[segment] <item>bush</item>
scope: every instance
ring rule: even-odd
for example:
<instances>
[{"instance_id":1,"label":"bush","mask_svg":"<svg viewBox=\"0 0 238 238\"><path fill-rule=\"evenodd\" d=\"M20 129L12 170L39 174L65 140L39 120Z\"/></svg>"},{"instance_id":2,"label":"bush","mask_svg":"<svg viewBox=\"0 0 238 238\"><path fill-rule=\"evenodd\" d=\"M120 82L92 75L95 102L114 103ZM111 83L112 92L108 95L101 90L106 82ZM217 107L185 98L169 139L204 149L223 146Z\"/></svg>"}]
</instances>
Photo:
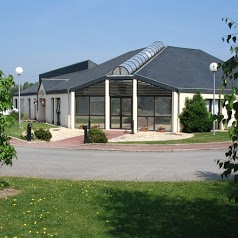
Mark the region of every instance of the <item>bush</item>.
<instances>
[{"instance_id":1,"label":"bush","mask_svg":"<svg viewBox=\"0 0 238 238\"><path fill-rule=\"evenodd\" d=\"M108 140L105 133L100 129L98 128L91 128L88 133L88 143L107 143L108 141Z\"/></svg>"},{"instance_id":2,"label":"bush","mask_svg":"<svg viewBox=\"0 0 238 238\"><path fill-rule=\"evenodd\" d=\"M205 101L202 97L198 91L193 97L192 99L186 98L185 105L185 107L179 117L182 125L183 125L183 132L191 133L196 132L209 132L212 128L212 122L213 124L212 115L207 110Z\"/></svg>"},{"instance_id":3,"label":"bush","mask_svg":"<svg viewBox=\"0 0 238 238\"><path fill-rule=\"evenodd\" d=\"M17 112L12 111L10 114L10 116L16 120L17 122L19 119L19 113ZM29 117L25 114L21 112L21 120L27 120L28 118Z\"/></svg>"},{"instance_id":4,"label":"bush","mask_svg":"<svg viewBox=\"0 0 238 238\"><path fill-rule=\"evenodd\" d=\"M49 142L52 137L52 135L50 131L48 130L50 129L46 129L41 128L37 129L36 129L34 133L36 138L42 140Z\"/></svg>"},{"instance_id":5,"label":"bush","mask_svg":"<svg viewBox=\"0 0 238 238\"><path fill-rule=\"evenodd\" d=\"M12 112L11 111L10 116L16 120L17 122L18 120L19 114L17 113L19 112Z\"/></svg>"}]
</instances>

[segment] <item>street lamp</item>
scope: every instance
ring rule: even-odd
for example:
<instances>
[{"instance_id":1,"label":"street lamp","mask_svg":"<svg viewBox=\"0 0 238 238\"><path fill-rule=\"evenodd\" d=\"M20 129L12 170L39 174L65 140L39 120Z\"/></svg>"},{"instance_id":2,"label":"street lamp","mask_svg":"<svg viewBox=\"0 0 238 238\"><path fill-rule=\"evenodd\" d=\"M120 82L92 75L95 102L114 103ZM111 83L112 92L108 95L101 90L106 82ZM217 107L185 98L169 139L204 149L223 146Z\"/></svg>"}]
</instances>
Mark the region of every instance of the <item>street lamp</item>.
<instances>
[{"instance_id":1,"label":"street lamp","mask_svg":"<svg viewBox=\"0 0 238 238\"><path fill-rule=\"evenodd\" d=\"M217 72L217 70L218 64L216 63L211 63L209 67L210 71L213 72L213 115L215 115L215 72ZM215 135L215 120L213 120L213 135Z\"/></svg>"},{"instance_id":2,"label":"street lamp","mask_svg":"<svg viewBox=\"0 0 238 238\"><path fill-rule=\"evenodd\" d=\"M23 72L23 69L21 67L17 67L15 71L18 76L18 105L19 119L19 127L21 127L21 119L20 104L20 76Z\"/></svg>"}]
</instances>

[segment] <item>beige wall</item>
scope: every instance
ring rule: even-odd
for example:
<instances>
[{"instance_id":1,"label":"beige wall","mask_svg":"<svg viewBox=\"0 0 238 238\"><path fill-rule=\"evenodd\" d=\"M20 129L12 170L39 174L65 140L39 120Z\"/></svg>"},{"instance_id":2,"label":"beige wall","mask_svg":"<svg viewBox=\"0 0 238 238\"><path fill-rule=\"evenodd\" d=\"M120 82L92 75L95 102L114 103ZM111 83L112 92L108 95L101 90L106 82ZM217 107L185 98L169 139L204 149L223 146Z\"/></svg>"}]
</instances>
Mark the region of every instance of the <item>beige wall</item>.
<instances>
[{"instance_id":1,"label":"beige wall","mask_svg":"<svg viewBox=\"0 0 238 238\"><path fill-rule=\"evenodd\" d=\"M182 111L185 105L185 102L186 98L192 98L194 94L195 93L181 93L173 92L172 95L172 113L173 111L172 120L172 131L175 132L180 132L181 130L181 125L178 116ZM201 94L201 95L205 100L208 99L213 99L213 94ZM222 108L221 112L224 116L225 118L227 115L226 110L220 105L221 110ZM216 94L215 97L215 99L222 99L223 97L223 95ZM223 129L224 129L222 123L220 123L220 128Z\"/></svg>"},{"instance_id":2,"label":"beige wall","mask_svg":"<svg viewBox=\"0 0 238 238\"><path fill-rule=\"evenodd\" d=\"M21 96L21 106L20 104L21 109L21 113L25 113L23 114L26 115L28 119L30 119L34 120L37 116L37 105L33 103L37 101L37 95L29 95L27 96ZM16 108L18 108L18 105L17 106L16 103L17 100L17 105L18 103L18 96L14 96L13 99L13 106Z\"/></svg>"},{"instance_id":3,"label":"beige wall","mask_svg":"<svg viewBox=\"0 0 238 238\"><path fill-rule=\"evenodd\" d=\"M57 115L56 111L57 103L57 98L60 98L60 124L61 126L70 128L70 121L69 102L69 94L65 93L66 94L53 94L47 95L45 96L46 100L45 111L45 118L46 122L51 123L52 123L52 116L54 113L54 124L57 124ZM54 100L54 109L52 105L52 104L52 100Z\"/></svg>"}]
</instances>

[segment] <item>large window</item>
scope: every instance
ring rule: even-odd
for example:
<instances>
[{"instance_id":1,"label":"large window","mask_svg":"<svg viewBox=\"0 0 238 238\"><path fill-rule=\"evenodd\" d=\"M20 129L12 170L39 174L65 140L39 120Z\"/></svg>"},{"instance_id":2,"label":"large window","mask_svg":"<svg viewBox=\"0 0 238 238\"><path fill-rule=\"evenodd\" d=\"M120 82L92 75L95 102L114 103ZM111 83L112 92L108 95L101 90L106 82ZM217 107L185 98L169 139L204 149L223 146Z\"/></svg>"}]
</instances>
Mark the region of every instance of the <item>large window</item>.
<instances>
[{"instance_id":1,"label":"large window","mask_svg":"<svg viewBox=\"0 0 238 238\"><path fill-rule=\"evenodd\" d=\"M100 96L76 96L76 127L81 127L79 126L85 125L89 126L89 122L91 126L96 126L100 128L105 128L105 104L104 97Z\"/></svg>"},{"instance_id":2,"label":"large window","mask_svg":"<svg viewBox=\"0 0 238 238\"><path fill-rule=\"evenodd\" d=\"M76 115L89 115L89 97L76 97Z\"/></svg>"},{"instance_id":3,"label":"large window","mask_svg":"<svg viewBox=\"0 0 238 238\"><path fill-rule=\"evenodd\" d=\"M207 99L206 101L206 105L208 112L212 113L213 115L213 99ZM215 114L220 114L220 109L221 111L220 106L220 101L219 99L215 99ZM217 120L216 119L215 125L216 129L220 129L219 126L220 126Z\"/></svg>"},{"instance_id":4,"label":"large window","mask_svg":"<svg viewBox=\"0 0 238 238\"><path fill-rule=\"evenodd\" d=\"M213 113L213 99L207 99L206 102L206 106L208 111L212 113ZM221 113L220 112L220 101L219 99L215 99L215 114Z\"/></svg>"},{"instance_id":5,"label":"large window","mask_svg":"<svg viewBox=\"0 0 238 238\"><path fill-rule=\"evenodd\" d=\"M153 116L154 114L154 97L145 97L141 96L143 97L138 97L138 116Z\"/></svg>"},{"instance_id":6,"label":"large window","mask_svg":"<svg viewBox=\"0 0 238 238\"><path fill-rule=\"evenodd\" d=\"M157 96L153 97L149 96L139 96L138 99L138 127L139 131L142 128L147 127L149 131L150 130L159 130L171 131L171 126L172 120L171 122L172 110L172 100L171 96L160 96L162 97Z\"/></svg>"}]
</instances>

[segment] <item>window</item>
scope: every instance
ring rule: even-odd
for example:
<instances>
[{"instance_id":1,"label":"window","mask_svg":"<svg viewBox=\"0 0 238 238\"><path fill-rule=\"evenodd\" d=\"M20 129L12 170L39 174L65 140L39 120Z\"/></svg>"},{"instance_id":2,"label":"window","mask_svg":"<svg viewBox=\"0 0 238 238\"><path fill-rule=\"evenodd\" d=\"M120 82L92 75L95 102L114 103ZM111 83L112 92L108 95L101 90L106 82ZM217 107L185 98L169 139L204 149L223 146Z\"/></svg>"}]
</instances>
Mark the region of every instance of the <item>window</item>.
<instances>
[{"instance_id":1,"label":"window","mask_svg":"<svg viewBox=\"0 0 238 238\"><path fill-rule=\"evenodd\" d=\"M171 96L153 96L155 97L149 96L139 96L138 99L138 129L140 129L147 126L148 130L158 130L159 128L167 131L171 131L172 115L172 100Z\"/></svg>"},{"instance_id":2,"label":"window","mask_svg":"<svg viewBox=\"0 0 238 238\"><path fill-rule=\"evenodd\" d=\"M213 113L213 99L207 99L206 102L207 110L212 113ZM215 114L218 114L220 112L220 108L219 104L220 100L219 99L215 99Z\"/></svg>"},{"instance_id":3,"label":"window","mask_svg":"<svg viewBox=\"0 0 238 238\"><path fill-rule=\"evenodd\" d=\"M154 97L145 97L141 96L143 97L138 97L138 116L153 116L154 114Z\"/></svg>"},{"instance_id":4,"label":"window","mask_svg":"<svg viewBox=\"0 0 238 238\"><path fill-rule=\"evenodd\" d=\"M99 126L100 128L104 128L105 126L105 101L104 97L100 96L76 96L76 126L79 127L82 125L88 125L89 127L89 122L91 126Z\"/></svg>"},{"instance_id":5,"label":"window","mask_svg":"<svg viewBox=\"0 0 238 238\"><path fill-rule=\"evenodd\" d=\"M76 97L76 114L81 115L89 115L89 97Z\"/></svg>"}]
</instances>

